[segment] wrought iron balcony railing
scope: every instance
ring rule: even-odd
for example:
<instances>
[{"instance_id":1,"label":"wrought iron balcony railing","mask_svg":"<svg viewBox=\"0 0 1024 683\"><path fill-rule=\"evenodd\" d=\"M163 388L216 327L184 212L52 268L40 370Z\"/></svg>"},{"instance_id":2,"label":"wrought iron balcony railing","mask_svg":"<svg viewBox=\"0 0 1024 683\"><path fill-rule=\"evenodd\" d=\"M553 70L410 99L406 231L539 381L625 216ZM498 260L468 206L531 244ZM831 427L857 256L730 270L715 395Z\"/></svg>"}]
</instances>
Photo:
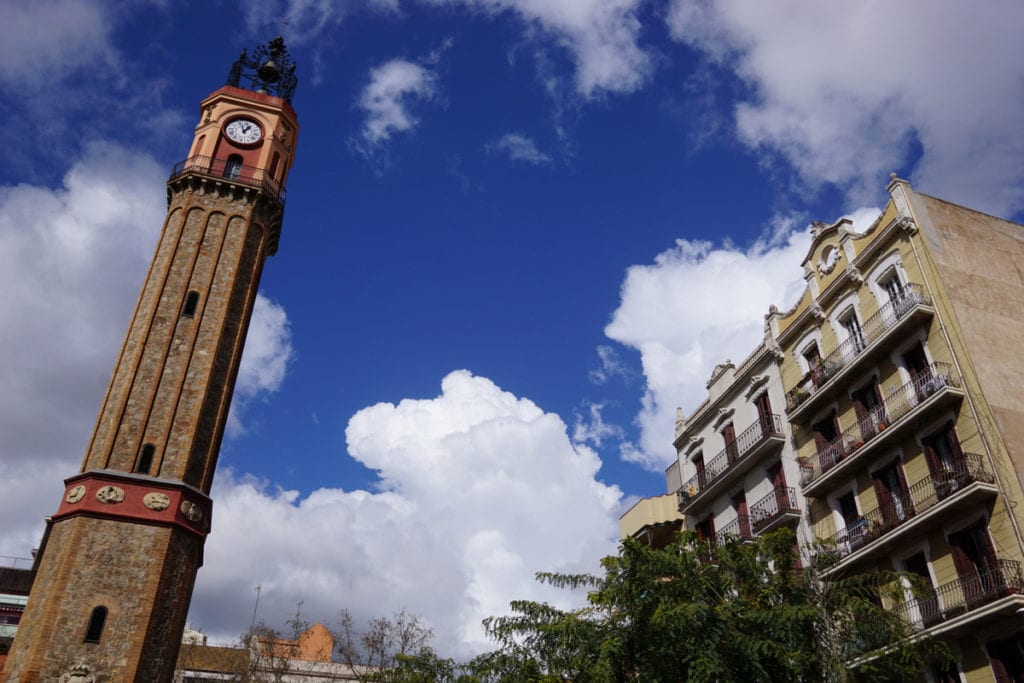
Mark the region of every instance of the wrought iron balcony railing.
<instances>
[{"instance_id":1,"label":"wrought iron balcony railing","mask_svg":"<svg viewBox=\"0 0 1024 683\"><path fill-rule=\"evenodd\" d=\"M767 528L782 517L786 515L799 515L799 508L794 487L779 487L752 505L749 511L754 531L758 533Z\"/></svg>"},{"instance_id":2,"label":"wrought iron balcony railing","mask_svg":"<svg viewBox=\"0 0 1024 683\"><path fill-rule=\"evenodd\" d=\"M264 169L258 167L235 164L223 159L217 159L207 156L194 156L175 164L170 177L172 179L187 174L196 174L225 180L239 184L258 188L266 192L283 206L285 202L285 191L280 180L274 177Z\"/></svg>"},{"instance_id":3,"label":"wrought iron balcony railing","mask_svg":"<svg viewBox=\"0 0 1024 683\"><path fill-rule=\"evenodd\" d=\"M871 442L883 439L887 429L897 426L900 420L936 393L948 387L960 388L960 378L952 374L952 367L946 363L933 363L927 370L894 391L884 401L884 405L876 407L833 440L818 449L814 456L800 460L801 484L805 488L814 483L843 460L860 454L861 450Z\"/></svg>"},{"instance_id":4,"label":"wrought iron balcony railing","mask_svg":"<svg viewBox=\"0 0 1024 683\"><path fill-rule=\"evenodd\" d=\"M908 487L906 491L892 493L892 500L864 513L852 524L825 539L820 552L830 553L840 559L867 547L911 520L945 501L974 482L994 483L994 476L984 467L982 455L964 452L956 464L936 475L927 477Z\"/></svg>"},{"instance_id":5,"label":"wrought iron balcony railing","mask_svg":"<svg viewBox=\"0 0 1024 683\"><path fill-rule=\"evenodd\" d=\"M680 511L691 506L691 501L699 496L728 474L733 467L742 461L760 445L770 438L783 438L781 419L777 414L761 415L750 427L745 430L730 444L704 464L703 468L680 488L678 492Z\"/></svg>"},{"instance_id":6,"label":"wrought iron balcony railing","mask_svg":"<svg viewBox=\"0 0 1024 683\"><path fill-rule=\"evenodd\" d=\"M903 287L901 297L886 304L864 322L859 335L852 336L823 358L819 360L817 365L808 372L797 386L787 392L787 411L792 413L845 368L849 366L911 311L918 305L931 306L931 297L925 294L922 286L914 283L909 283Z\"/></svg>"},{"instance_id":7,"label":"wrought iron balcony railing","mask_svg":"<svg viewBox=\"0 0 1024 683\"><path fill-rule=\"evenodd\" d=\"M753 538L751 527L750 515L738 515L737 518L722 527L715 535L716 543L721 544L725 542L728 537L736 537L746 541Z\"/></svg>"},{"instance_id":8,"label":"wrought iron balcony railing","mask_svg":"<svg viewBox=\"0 0 1024 683\"><path fill-rule=\"evenodd\" d=\"M926 595L910 599L896 606L893 610L912 626L923 629L958 616L1007 596L1017 594L1024 594L1024 578L1019 561L999 559L991 562L987 567L943 584Z\"/></svg>"}]
</instances>

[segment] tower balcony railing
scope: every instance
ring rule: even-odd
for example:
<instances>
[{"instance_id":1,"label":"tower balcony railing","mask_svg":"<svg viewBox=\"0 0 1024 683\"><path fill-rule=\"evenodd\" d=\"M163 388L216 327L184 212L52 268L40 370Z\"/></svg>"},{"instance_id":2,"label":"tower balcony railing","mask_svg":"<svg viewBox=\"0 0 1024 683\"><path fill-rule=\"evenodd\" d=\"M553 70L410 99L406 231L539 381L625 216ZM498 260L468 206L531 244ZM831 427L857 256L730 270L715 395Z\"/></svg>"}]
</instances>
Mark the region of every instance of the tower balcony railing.
<instances>
[{"instance_id":1,"label":"tower balcony railing","mask_svg":"<svg viewBox=\"0 0 1024 683\"><path fill-rule=\"evenodd\" d=\"M728 537L735 537L744 540L750 540L754 537L751 526L751 520L749 515L740 515L717 531L715 535L716 544L724 544Z\"/></svg>"},{"instance_id":2,"label":"tower balcony railing","mask_svg":"<svg viewBox=\"0 0 1024 683\"><path fill-rule=\"evenodd\" d=\"M982 455L965 452L950 466L939 473L923 478L903 491L892 492L890 500L864 513L845 528L824 539L818 552L829 554L836 560L825 573L830 573L882 555L898 544L905 543L908 536L918 533L964 508L996 494L994 475L984 467Z\"/></svg>"},{"instance_id":3,"label":"tower balcony railing","mask_svg":"<svg viewBox=\"0 0 1024 683\"><path fill-rule=\"evenodd\" d=\"M887 303L865 321L859 334L852 336L843 342L833 351L818 361L817 366L811 369L798 384L787 393L787 411L790 419L795 420L821 402L840 382L840 378L846 375L864 359L870 356L884 344L884 340L890 338L898 327L902 327L918 317L915 313L931 314L932 298L925 293L922 286L914 283L909 283L903 286L900 297Z\"/></svg>"},{"instance_id":4,"label":"tower balcony railing","mask_svg":"<svg viewBox=\"0 0 1024 683\"><path fill-rule=\"evenodd\" d=\"M867 454L876 453L887 444L894 443L909 427L914 417L934 407L946 405L950 400L959 400L963 395L960 378L953 374L949 363L932 363L913 379L895 390L884 400L882 405L873 409L833 440L819 447L813 456L800 459L801 486L805 495L816 496L826 491L829 486L851 472L856 463L863 462Z\"/></svg>"},{"instance_id":5,"label":"tower balcony railing","mask_svg":"<svg viewBox=\"0 0 1024 683\"><path fill-rule=\"evenodd\" d=\"M768 414L758 417L754 423L740 434L720 452L704 464L703 469L681 486L677 493L680 511L685 514L712 498L715 492L722 489L747 470L765 450L783 442L782 421L778 415Z\"/></svg>"},{"instance_id":6,"label":"tower balcony railing","mask_svg":"<svg viewBox=\"0 0 1024 683\"><path fill-rule=\"evenodd\" d=\"M749 512L752 523L752 528L755 533L766 533L773 530L790 521L798 521L800 512L796 493L794 487L776 487L767 495L759 500L750 507Z\"/></svg>"},{"instance_id":7,"label":"tower balcony railing","mask_svg":"<svg viewBox=\"0 0 1024 683\"><path fill-rule=\"evenodd\" d=\"M984 568L943 584L921 596L906 600L895 607L893 611L909 624L919 629L926 629L970 613L1007 596L1024 594L1024 578L1019 561L996 559Z\"/></svg>"},{"instance_id":8,"label":"tower balcony railing","mask_svg":"<svg viewBox=\"0 0 1024 683\"><path fill-rule=\"evenodd\" d=\"M207 156L193 156L179 162L174 165L170 178L173 179L186 174L195 174L239 184L258 188L264 191L284 206L286 194L281 181L262 168L231 163L223 159L218 159Z\"/></svg>"}]
</instances>

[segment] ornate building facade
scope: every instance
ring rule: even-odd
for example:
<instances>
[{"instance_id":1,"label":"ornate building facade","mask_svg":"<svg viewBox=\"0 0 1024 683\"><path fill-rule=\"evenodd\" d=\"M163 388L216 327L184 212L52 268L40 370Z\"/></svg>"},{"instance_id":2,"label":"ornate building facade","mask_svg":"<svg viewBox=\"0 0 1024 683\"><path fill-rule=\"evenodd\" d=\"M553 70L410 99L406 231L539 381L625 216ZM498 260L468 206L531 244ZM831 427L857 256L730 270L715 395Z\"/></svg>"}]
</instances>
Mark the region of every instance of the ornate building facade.
<instances>
[{"instance_id":1,"label":"ornate building facade","mask_svg":"<svg viewBox=\"0 0 1024 683\"><path fill-rule=\"evenodd\" d=\"M934 681L1024 680L1024 548L1021 477L1024 473L1024 360L1021 353L1024 329L1024 227L914 191L906 181L893 177L887 206L874 224L858 234L847 220L813 226L812 244L802 264L807 288L790 311L769 310L765 342L738 369L719 365L709 384L710 398L676 429L677 462L669 468L669 487L678 486L679 508L690 527L712 541L755 533L761 501L752 502L763 467L745 464L762 458L747 441L759 443L769 459L779 456L785 487L796 487L793 510L804 555L825 553L825 579L893 569L920 577L924 592L907 584L904 598L887 605L919 631L946 640L958 659L955 668L922 672L922 677ZM784 410L778 427L745 404L757 396L753 376L778 377L778 383L767 380L769 403ZM729 424L742 418L752 435L745 442ZM756 358L770 358L772 369L749 369ZM708 445L721 451L707 459Z\"/></svg>"}]
</instances>

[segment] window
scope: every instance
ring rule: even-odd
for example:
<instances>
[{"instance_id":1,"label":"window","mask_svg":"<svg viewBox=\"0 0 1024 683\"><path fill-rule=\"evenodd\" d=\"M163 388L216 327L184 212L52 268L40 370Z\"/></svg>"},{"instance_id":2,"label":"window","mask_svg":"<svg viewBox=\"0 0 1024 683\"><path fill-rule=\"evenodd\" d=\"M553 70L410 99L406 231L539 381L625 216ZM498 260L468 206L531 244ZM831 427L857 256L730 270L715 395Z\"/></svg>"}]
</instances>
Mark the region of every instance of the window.
<instances>
[{"instance_id":1,"label":"window","mask_svg":"<svg viewBox=\"0 0 1024 683\"><path fill-rule=\"evenodd\" d=\"M732 499L732 503L737 515L739 531L739 537L746 539L752 538L748 507L745 494L742 490Z\"/></svg>"},{"instance_id":2,"label":"window","mask_svg":"<svg viewBox=\"0 0 1024 683\"><path fill-rule=\"evenodd\" d=\"M849 314L840 320L840 323L846 332L847 338L853 346L854 351L858 353L864 349L866 345L860 324L857 318L855 311L851 310Z\"/></svg>"},{"instance_id":3,"label":"window","mask_svg":"<svg viewBox=\"0 0 1024 683\"><path fill-rule=\"evenodd\" d=\"M818 346L816 342L812 342L809 346L804 349L802 353L803 358L806 364L806 368L808 372L816 372L821 365L822 360Z\"/></svg>"},{"instance_id":4,"label":"window","mask_svg":"<svg viewBox=\"0 0 1024 683\"><path fill-rule=\"evenodd\" d=\"M143 447L134 472L145 474L149 474L152 464L153 457L155 452L155 447L151 444L146 444Z\"/></svg>"},{"instance_id":5,"label":"window","mask_svg":"<svg viewBox=\"0 0 1024 683\"><path fill-rule=\"evenodd\" d=\"M908 597L908 603L911 607L911 616L914 621L925 628L929 627L942 620L942 615L930 576L926 557L923 552L919 552L903 561L904 570L909 574L918 577L917 585L910 586L910 591Z\"/></svg>"},{"instance_id":6,"label":"window","mask_svg":"<svg viewBox=\"0 0 1024 683\"><path fill-rule=\"evenodd\" d=\"M940 499L944 498L957 489L965 481L967 472L963 465L963 456L952 420L939 430L923 438L922 443L926 460L929 470L937 489Z\"/></svg>"},{"instance_id":7,"label":"window","mask_svg":"<svg viewBox=\"0 0 1024 683\"><path fill-rule=\"evenodd\" d=\"M107 615L107 608L104 606L97 606L92 611L88 623L84 639L84 642L95 643L99 643L101 638L102 633Z\"/></svg>"},{"instance_id":8,"label":"window","mask_svg":"<svg viewBox=\"0 0 1024 683\"><path fill-rule=\"evenodd\" d=\"M269 175L273 178L277 179L277 172L280 161L280 153L275 152L273 156L269 171Z\"/></svg>"},{"instance_id":9,"label":"window","mask_svg":"<svg viewBox=\"0 0 1024 683\"><path fill-rule=\"evenodd\" d=\"M778 429L773 418L769 396L767 390L756 397L754 401L758 417L758 421L761 426L761 434L764 436L777 433Z\"/></svg>"},{"instance_id":10,"label":"window","mask_svg":"<svg viewBox=\"0 0 1024 683\"><path fill-rule=\"evenodd\" d=\"M880 283L880 287L887 296L889 300L894 306L903 300L905 296L904 287L895 273L893 273Z\"/></svg>"},{"instance_id":11,"label":"window","mask_svg":"<svg viewBox=\"0 0 1024 683\"><path fill-rule=\"evenodd\" d=\"M186 301L183 310L182 315L186 317L193 317L196 311L199 299L199 293L193 290L187 294Z\"/></svg>"},{"instance_id":12,"label":"window","mask_svg":"<svg viewBox=\"0 0 1024 683\"><path fill-rule=\"evenodd\" d=\"M851 491L836 499L836 504L844 525L846 543L850 552L860 547L864 542L865 521L858 512L855 493Z\"/></svg>"},{"instance_id":13,"label":"window","mask_svg":"<svg viewBox=\"0 0 1024 683\"><path fill-rule=\"evenodd\" d=\"M705 464L704 461L703 453L699 451L693 458L693 461L695 465L698 484L699 488L704 488L706 480Z\"/></svg>"},{"instance_id":14,"label":"window","mask_svg":"<svg viewBox=\"0 0 1024 683\"><path fill-rule=\"evenodd\" d=\"M736 442L736 435L734 426L731 422L724 426L721 433L725 444L725 449L727 453L727 461L731 464L737 459L739 454Z\"/></svg>"},{"instance_id":15,"label":"window","mask_svg":"<svg viewBox=\"0 0 1024 683\"><path fill-rule=\"evenodd\" d=\"M1024 645L1019 636L1004 640L987 642L986 645L993 673L994 680L998 682L1015 682L1024 681Z\"/></svg>"},{"instance_id":16,"label":"window","mask_svg":"<svg viewBox=\"0 0 1024 683\"><path fill-rule=\"evenodd\" d=\"M865 441L875 436L877 432L888 426L877 377L873 377L871 381L850 394L862 436Z\"/></svg>"},{"instance_id":17,"label":"window","mask_svg":"<svg viewBox=\"0 0 1024 683\"><path fill-rule=\"evenodd\" d=\"M819 453L824 453L831 444L838 438L839 430L835 410L828 417L811 425L815 443Z\"/></svg>"},{"instance_id":18,"label":"window","mask_svg":"<svg viewBox=\"0 0 1024 683\"><path fill-rule=\"evenodd\" d=\"M715 540L714 531L714 524L713 517L709 517L695 526L695 530L699 539L704 542L713 544Z\"/></svg>"},{"instance_id":19,"label":"window","mask_svg":"<svg viewBox=\"0 0 1024 683\"><path fill-rule=\"evenodd\" d=\"M973 608L986 603L998 596L998 592L1003 583L993 546L989 537L984 518L967 529L949 535L948 539L951 547L955 567L961 583L968 608Z\"/></svg>"},{"instance_id":20,"label":"window","mask_svg":"<svg viewBox=\"0 0 1024 683\"><path fill-rule=\"evenodd\" d=\"M225 163L224 173L224 177L231 179L236 179L240 177L242 168L242 156L237 154L232 154L227 159Z\"/></svg>"},{"instance_id":21,"label":"window","mask_svg":"<svg viewBox=\"0 0 1024 683\"><path fill-rule=\"evenodd\" d=\"M884 525L888 528L896 526L914 514L904 475L897 461L892 463L883 468L871 474Z\"/></svg>"}]
</instances>

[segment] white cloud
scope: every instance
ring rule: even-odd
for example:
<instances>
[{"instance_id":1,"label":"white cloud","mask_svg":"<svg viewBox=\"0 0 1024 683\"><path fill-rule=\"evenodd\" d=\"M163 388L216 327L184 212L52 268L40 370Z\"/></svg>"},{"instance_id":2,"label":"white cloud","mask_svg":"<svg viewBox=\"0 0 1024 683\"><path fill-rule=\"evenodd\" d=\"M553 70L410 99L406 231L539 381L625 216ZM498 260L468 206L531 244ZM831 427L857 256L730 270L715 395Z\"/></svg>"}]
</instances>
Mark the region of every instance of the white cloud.
<instances>
[{"instance_id":1,"label":"white cloud","mask_svg":"<svg viewBox=\"0 0 1024 683\"><path fill-rule=\"evenodd\" d=\"M636 421L640 429L639 444L624 443L620 457L655 472L662 472L675 456L672 444L676 408L681 406L688 415L707 396L706 383L715 365L729 359L739 364L764 337L764 316L772 304L786 310L796 303L805 286L801 264L811 240L796 216L776 216L757 242L743 250L730 243L714 246L710 242L678 240L673 248L658 255L652 265L630 266L622 286L620 304L605 331L608 337L640 351L646 389ZM879 214L879 209L863 208L849 214L856 231L865 231Z\"/></svg>"},{"instance_id":2,"label":"white cloud","mask_svg":"<svg viewBox=\"0 0 1024 683\"><path fill-rule=\"evenodd\" d=\"M589 379L593 384L600 385L604 384L610 379L614 377L620 377L624 379L630 379L633 373L622 362L616 350L611 345L599 345L596 350L600 361L600 367L590 370L588 374Z\"/></svg>"},{"instance_id":3,"label":"white cloud","mask_svg":"<svg viewBox=\"0 0 1024 683\"><path fill-rule=\"evenodd\" d=\"M148 156L110 145L92 145L64 177L63 188L54 189L23 185L0 188L0 317L0 341L10 362L0 364L0 479L20 482L19 490L33 493L30 501L7 496L0 499L0 515L7 523L0 544L0 554L18 554L38 543L43 516L54 511L59 500L62 478L76 472L163 218L165 171Z\"/></svg>"},{"instance_id":4,"label":"white cloud","mask_svg":"<svg viewBox=\"0 0 1024 683\"><path fill-rule=\"evenodd\" d=\"M3 19L0 23L0 82L23 85L27 82L34 84L85 68L102 69L113 57L109 42L110 20L101 3L82 0L53 0L31 1L16 0L4 4Z\"/></svg>"},{"instance_id":5,"label":"white cloud","mask_svg":"<svg viewBox=\"0 0 1024 683\"><path fill-rule=\"evenodd\" d=\"M552 160L551 156L541 151L532 139L519 133L505 133L499 140L488 144L486 148L488 152L497 152L505 154L513 161L522 161L534 165L550 164Z\"/></svg>"},{"instance_id":6,"label":"white cloud","mask_svg":"<svg viewBox=\"0 0 1024 683\"><path fill-rule=\"evenodd\" d=\"M594 570L597 559L614 551L617 532L614 520L622 493L595 480L601 462L591 449L571 443L562 419L504 391L487 379L459 370L444 378L439 397L369 406L352 417L345 432L350 453L363 464L381 474L377 492L323 488L302 499L294 492L276 490L270 485L221 473L214 492L215 520L189 619L209 632L230 637L248 626L255 584L263 585L259 614L269 622L282 622L301 599L306 618L331 621L340 607L348 607L357 618L377 616L402 608L427 618L435 628L441 649L465 655L487 648L479 622L486 616L506 612L510 599L533 598L563 601L567 598L534 582L534 573L541 570Z\"/></svg>"},{"instance_id":7,"label":"white cloud","mask_svg":"<svg viewBox=\"0 0 1024 683\"><path fill-rule=\"evenodd\" d=\"M731 1L673 0L667 20L674 36L735 71L754 90L750 99L736 104L735 117L738 134L747 145L782 155L809 184L833 183L849 192L853 202L876 196L888 173L906 165L916 141L922 154L910 178L924 191L1002 215L1024 209L1024 138L1018 132L1024 116L1024 46L1018 38L1024 30L1024 4L1011 0L977 4L920 0L901 2L809 3L792 0L767 4Z\"/></svg>"},{"instance_id":8,"label":"white cloud","mask_svg":"<svg viewBox=\"0 0 1024 683\"><path fill-rule=\"evenodd\" d=\"M258 292L246 338L227 425L227 434L230 439L245 434L243 418L246 405L256 397L276 392L282 384L293 353L290 325L284 308Z\"/></svg>"},{"instance_id":9,"label":"white cloud","mask_svg":"<svg viewBox=\"0 0 1024 683\"><path fill-rule=\"evenodd\" d=\"M623 457L654 471L661 471L675 455L671 445L676 407L692 412L706 394L705 383L714 365L729 357L737 362L744 358L763 337L763 317L771 304L785 306L795 302L803 282L799 265L809 245L807 234L798 228L795 218L778 219L774 233L785 235L773 245L763 241L744 251L731 245L715 247L710 243L677 239L676 246L658 255L652 265L629 267L621 292L621 302L605 332L609 338L639 350L647 387L637 421L640 428L640 442L623 450Z\"/></svg>"},{"instance_id":10,"label":"white cloud","mask_svg":"<svg viewBox=\"0 0 1024 683\"><path fill-rule=\"evenodd\" d=\"M419 122L411 110L412 105L419 100L431 100L436 94L435 73L423 65L401 59L393 59L370 70L368 83L359 96L357 106L367 114L356 147L369 157L375 150L389 141L394 134L411 131Z\"/></svg>"},{"instance_id":11,"label":"white cloud","mask_svg":"<svg viewBox=\"0 0 1024 683\"><path fill-rule=\"evenodd\" d=\"M17 484L17 492L0 499L0 516L6 523L0 542L0 554L17 555L38 544L43 517L55 511L64 477L76 473L164 218L166 171L148 155L109 144L92 144L66 174L60 189L23 185L0 188L0 312L0 343L11 362L0 365L0 479ZM280 383L290 347L283 310L259 298L239 379L239 393L243 398L275 390Z\"/></svg>"},{"instance_id":12,"label":"white cloud","mask_svg":"<svg viewBox=\"0 0 1024 683\"><path fill-rule=\"evenodd\" d=\"M573 434L573 442L591 445L596 448L600 448L605 440L610 438L622 440L625 435L621 427L604 422L602 414L605 405L601 403L592 403L587 406L587 417L576 413Z\"/></svg>"},{"instance_id":13,"label":"white cloud","mask_svg":"<svg viewBox=\"0 0 1024 683\"><path fill-rule=\"evenodd\" d=\"M282 32L282 20L288 21L283 31L288 45L305 43L319 39L337 28L349 14L363 7L376 11L399 11L399 0L246 0L244 15L246 26L251 35L263 39L268 30Z\"/></svg>"},{"instance_id":14,"label":"white cloud","mask_svg":"<svg viewBox=\"0 0 1024 683\"><path fill-rule=\"evenodd\" d=\"M653 69L651 56L638 45L641 24L636 15L641 4L640 0L425 0L433 4L468 7L495 14L511 12L526 24L529 33L537 29L543 37L552 39L571 54L575 65L576 91L587 98L605 92L633 92L646 83Z\"/></svg>"}]
</instances>

